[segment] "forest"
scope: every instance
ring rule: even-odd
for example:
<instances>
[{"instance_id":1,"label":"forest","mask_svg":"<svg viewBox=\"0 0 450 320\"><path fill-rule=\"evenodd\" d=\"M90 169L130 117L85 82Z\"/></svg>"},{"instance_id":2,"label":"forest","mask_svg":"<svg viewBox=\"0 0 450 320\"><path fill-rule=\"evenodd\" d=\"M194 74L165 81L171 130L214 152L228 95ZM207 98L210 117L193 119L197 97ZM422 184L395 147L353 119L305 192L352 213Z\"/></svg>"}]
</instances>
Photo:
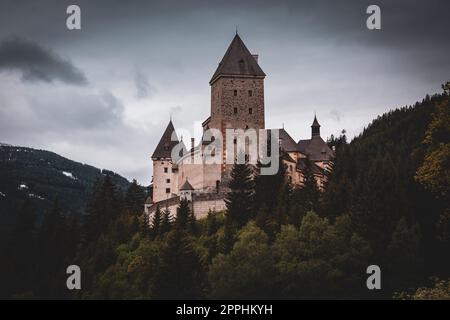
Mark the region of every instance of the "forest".
<instances>
[{"instance_id":1,"label":"forest","mask_svg":"<svg viewBox=\"0 0 450 320\"><path fill-rule=\"evenodd\" d=\"M0 250L0 298L13 299L344 299L450 299L450 84L446 83L441 94L426 97L420 102L390 111L377 118L358 136L348 142L344 131L338 136L329 137L328 144L336 149L336 158L323 193L318 190L312 171L307 167L305 171L306 183L301 187L295 188L289 184L283 164L276 176L259 175L260 166L236 164L233 168L224 212L209 212L206 219L196 220L186 201L181 202L174 220L164 208L158 209L151 222L142 212L147 190L135 181L123 192L107 174L98 179L81 216L67 215L57 199L45 213L41 222L36 223L36 210L30 201L24 200L6 237L2 236ZM66 267L73 264L80 266L82 273L82 289L70 291L66 288ZM380 266L382 290L368 290L366 286L366 267L374 264Z\"/></svg>"}]
</instances>

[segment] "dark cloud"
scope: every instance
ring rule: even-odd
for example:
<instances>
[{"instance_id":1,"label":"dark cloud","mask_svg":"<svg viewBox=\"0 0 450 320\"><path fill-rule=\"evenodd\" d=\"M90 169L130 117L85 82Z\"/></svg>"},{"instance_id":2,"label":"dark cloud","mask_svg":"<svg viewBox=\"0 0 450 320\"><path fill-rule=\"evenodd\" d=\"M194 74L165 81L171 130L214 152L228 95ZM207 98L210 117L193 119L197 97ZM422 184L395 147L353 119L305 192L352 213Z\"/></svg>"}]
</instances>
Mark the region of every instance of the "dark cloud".
<instances>
[{"instance_id":1,"label":"dark cloud","mask_svg":"<svg viewBox=\"0 0 450 320\"><path fill-rule=\"evenodd\" d=\"M36 81L51 82L58 80L68 84L81 85L85 85L87 82L85 75L69 61L62 58L55 53L35 43L17 37L13 37L5 40L0 43L0 71L5 70L16 70L21 72L23 81Z\"/></svg>"}]
</instances>

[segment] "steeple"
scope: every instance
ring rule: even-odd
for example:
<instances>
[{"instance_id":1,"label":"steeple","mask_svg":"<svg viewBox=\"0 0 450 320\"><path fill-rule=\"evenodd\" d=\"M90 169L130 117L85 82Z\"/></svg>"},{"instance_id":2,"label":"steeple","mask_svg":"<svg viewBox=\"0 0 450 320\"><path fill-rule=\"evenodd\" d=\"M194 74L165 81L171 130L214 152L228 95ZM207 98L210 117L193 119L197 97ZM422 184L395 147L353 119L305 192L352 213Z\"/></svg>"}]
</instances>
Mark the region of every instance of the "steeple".
<instances>
[{"instance_id":1,"label":"steeple","mask_svg":"<svg viewBox=\"0 0 450 320\"><path fill-rule=\"evenodd\" d=\"M256 55L252 55L243 42L237 32L233 39L215 72L210 81L210 84L214 83L220 76L233 76L256 77L260 77L264 78L265 74L258 64L256 57Z\"/></svg>"},{"instance_id":2,"label":"steeple","mask_svg":"<svg viewBox=\"0 0 450 320\"><path fill-rule=\"evenodd\" d=\"M317 136L321 137L320 136L320 125L317 119L315 114L313 124L311 125L312 131L312 137Z\"/></svg>"},{"instance_id":3,"label":"steeple","mask_svg":"<svg viewBox=\"0 0 450 320\"><path fill-rule=\"evenodd\" d=\"M175 141L172 141L172 135L175 131L171 118L170 120L167 127L162 136L152 156L152 159L163 158L171 158L171 154L173 147L179 143L178 138L175 132Z\"/></svg>"}]
</instances>

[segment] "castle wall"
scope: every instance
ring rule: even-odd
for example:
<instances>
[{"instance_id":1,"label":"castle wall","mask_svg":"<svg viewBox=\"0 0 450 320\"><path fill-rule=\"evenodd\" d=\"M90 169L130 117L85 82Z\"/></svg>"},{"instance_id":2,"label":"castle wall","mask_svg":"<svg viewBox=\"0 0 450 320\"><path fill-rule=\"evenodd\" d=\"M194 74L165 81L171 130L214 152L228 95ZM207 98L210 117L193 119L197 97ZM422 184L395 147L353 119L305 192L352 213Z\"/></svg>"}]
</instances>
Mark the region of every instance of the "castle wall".
<instances>
[{"instance_id":1,"label":"castle wall","mask_svg":"<svg viewBox=\"0 0 450 320\"><path fill-rule=\"evenodd\" d=\"M226 209L225 201L222 194L210 193L202 193L198 194L192 194L191 210L193 210L194 215L197 219L201 219L207 216L207 214L210 210L218 212ZM150 224L158 205L161 211L169 210L171 219L175 219L176 215L180 202L180 198L177 196L158 202L160 203L155 203L150 206L145 206L145 214L149 215Z\"/></svg>"},{"instance_id":2,"label":"castle wall","mask_svg":"<svg viewBox=\"0 0 450 320\"><path fill-rule=\"evenodd\" d=\"M223 199L216 199L218 200L213 200L197 201L193 203L193 206L194 214L197 220L198 219L205 218L210 210L218 212L218 211L222 211L226 209L225 203Z\"/></svg>"}]
</instances>

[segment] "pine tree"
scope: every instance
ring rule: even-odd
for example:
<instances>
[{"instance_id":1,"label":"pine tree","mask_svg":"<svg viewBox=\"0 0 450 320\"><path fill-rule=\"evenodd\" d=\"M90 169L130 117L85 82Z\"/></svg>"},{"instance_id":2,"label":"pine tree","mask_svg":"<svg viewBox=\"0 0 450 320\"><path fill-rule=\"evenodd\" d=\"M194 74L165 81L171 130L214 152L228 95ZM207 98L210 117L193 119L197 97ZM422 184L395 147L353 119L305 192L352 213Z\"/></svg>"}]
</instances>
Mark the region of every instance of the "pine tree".
<instances>
[{"instance_id":1,"label":"pine tree","mask_svg":"<svg viewBox=\"0 0 450 320\"><path fill-rule=\"evenodd\" d=\"M230 190L227 195L225 201L227 209L227 216L233 224L239 227L243 226L247 222L254 216L253 213L254 190L253 175L252 169L249 164L234 164L231 174L231 180L229 184Z\"/></svg>"},{"instance_id":2,"label":"pine tree","mask_svg":"<svg viewBox=\"0 0 450 320\"><path fill-rule=\"evenodd\" d=\"M158 205L154 214L153 217L151 225L151 231L153 238L155 238L159 236L161 232L162 226L162 221L163 219L161 211L159 205Z\"/></svg>"},{"instance_id":3,"label":"pine tree","mask_svg":"<svg viewBox=\"0 0 450 320\"><path fill-rule=\"evenodd\" d=\"M286 222L290 204L290 185L286 177L286 166L283 160L287 155L279 148L278 166L278 171L273 175L264 175L260 174L262 169L265 166L260 163L257 164L257 174L254 179L255 189L255 199L253 212L256 212L256 224L268 234L271 241L273 240L281 225L281 224Z\"/></svg>"},{"instance_id":4,"label":"pine tree","mask_svg":"<svg viewBox=\"0 0 450 320\"><path fill-rule=\"evenodd\" d=\"M233 223L230 217L226 215L224 226L224 233L222 241L221 240L220 251L221 253L225 254L229 253L232 249L235 241L236 235L236 228Z\"/></svg>"},{"instance_id":5,"label":"pine tree","mask_svg":"<svg viewBox=\"0 0 450 320\"><path fill-rule=\"evenodd\" d=\"M259 212L264 205L267 209L267 211L272 213L277 209L279 197L273 195L279 195L281 189L285 186L286 180L286 166L283 161L283 152L280 148L279 152L278 163L278 170L276 174L272 175L264 175L260 174L262 169L265 165L258 163L256 172L257 174L254 179L255 196L254 207L254 212Z\"/></svg>"},{"instance_id":6,"label":"pine tree","mask_svg":"<svg viewBox=\"0 0 450 320\"><path fill-rule=\"evenodd\" d=\"M201 297L204 276L204 272L198 256L195 251L186 231L179 228L175 228L168 235L166 244L161 253L161 262L156 273L154 288L154 297L158 299L197 299Z\"/></svg>"},{"instance_id":7,"label":"pine tree","mask_svg":"<svg viewBox=\"0 0 450 320\"><path fill-rule=\"evenodd\" d=\"M206 224L206 235L209 236L210 236L216 233L218 229L218 225L216 215L216 213L210 210L209 210L207 215Z\"/></svg>"},{"instance_id":8,"label":"pine tree","mask_svg":"<svg viewBox=\"0 0 450 320\"><path fill-rule=\"evenodd\" d=\"M55 298L67 292L64 281L65 276L64 272L67 229L67 225L66 220L59 205L58 200L55 200L53 206L45 214L39 231L37 240L38 246L39 262L37 268L38 296L46 298Z\"/></svg>"},{"instance_id":9,"label":"pine tree","mask_svg":"<svg viewBox=\"0 0 450 320\"><path fill-rule=\"evenodd\" d=\"M404 288L414 283L422 275L423 261L420 250L421 250L421 233L418 225L414 225L409 228L405 219L401 218L398 223L392 236L391 241L386 250L386 256L387 276L389 285L395 289Z\"/></svg>"},{"instance_id":10,"label":"pine tree","mask_svg":"<svg viewBox=\"0 0 450 320\"><path fill-rule=\"evenodd\" d=\"M110 177L106 175L103 179L99 179L96 183L92 197L87 208L87 215L84 226L84 244L87 245L99 236L103 232L107 230L110 225L119 215L122 209L122 199L120 194L117 190Z\"/></svg>"},{"instance_id":11,"label":"pine tree","mask_svg":"<svg viewBox=\"0 0 450 320\"><path fill-rule=\"evenodd\" d=\"M144 208L145 194L144 188L142 186L138 185L137 181L134 179L133 180L126 192L124 202L124 206L126 211L132 213L136 215L140 215L142 212Z\"/></svg>"},{"instance_id":12,"label":"pine tree","mask_svg":"<svg viewBox=\"0 0 450 320\"><path fill-rule=\"evenodd\" d=\"M292 193L292 207L289 212L289 223L293 224L298 226L302 218L310 211L316 211L319 204L320 192L318 188L316 178L315 179L313 168L314 164L307 158L305 162L305 167L303 171L304 181L303 185L294 189Z\"/></svg>"},{"instance_id":13,"label":"pine tree","mask_svg":"<svg viewBox=\"0 0 450 320\"><path fill-rule=\"evenodd\" d=\"M188 224L188 229L191 234L196 235L198 230L197 229L197 221L193 211L189 209Z\"/></svg>"},{"instance_id":14,"label":"pine tree","mask_svg":"<svg viewBox=\"0 0 450 320\"><path fill-rule=\"evenodd\" d=\"M140 222L140 231L143 236L146 237L153 235L153 230L151 227L150 222L150 218L148 213L144 212L141 217Z\"/></svg>"},{"instance_id":15,"label":"pine tree","mask_svg":"<svg viewBox=\"0 0 450 320\"><path fill-rule=\"evenodd\" d=\"M160 235L163 235L170 231L172 227L172 223L170 215L170 212L168 208L166 208L163 212L162 217L160 231Z\"/></svg>"},{"instance_id":16,"label":"pine tree","mask_svg":"<svg viewBox=\"0 0 450 320\"><path fill-rule=\"evenodd\" d=\"M189 203L186 199L182 199L178 208L177 207L177 212L176 217L174 223L175 223L175 227L180 229L181 230L188 230L190 221L190 212Z\"/></svg>"},{"instance_id":17,"label":"pine tree","mask_svg":"<svg viewBox=\"0 0 450 320\"><path fill-rule=\"evenodd\" d=\"M268 211L268 209L265 203L263 205L258 212L258 213L255 220L256 225L264 231L269 237L270 241L273 241L275 238L280 226L277 218L275 214L270 214L272 213Z\"/></svg>"}]
</instances>

